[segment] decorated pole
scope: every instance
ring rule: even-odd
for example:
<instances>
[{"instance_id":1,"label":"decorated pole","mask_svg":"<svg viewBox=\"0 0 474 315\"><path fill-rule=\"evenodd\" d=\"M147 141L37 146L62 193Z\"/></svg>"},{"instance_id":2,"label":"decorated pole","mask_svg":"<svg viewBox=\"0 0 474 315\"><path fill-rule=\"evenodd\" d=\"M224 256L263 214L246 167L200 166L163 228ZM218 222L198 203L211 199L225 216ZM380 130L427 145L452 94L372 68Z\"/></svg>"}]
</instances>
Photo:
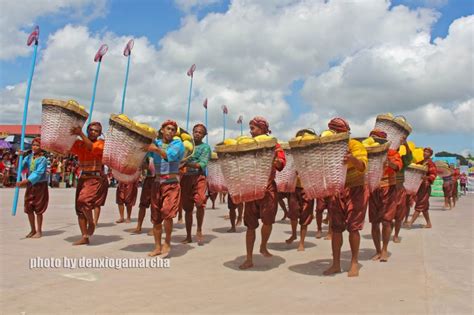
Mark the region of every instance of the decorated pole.
<instances>
[{"instance_id":1,"label":"decorated pole","mask_svg":"<svg viewBox=\"0 0 474 315\"><path fill-rule=\"evenodd\" d=\"M222 105L223 117L223 141L225 140L226 126L226 116L228 113L228 109L226 105Z\"/></svg>"},{"instance_id":2,"label":"decorated pole","mask_svg":"<svg viewBox=\"0 0 474 315\"><path fill-rule=\"evenodd\" d=\"M203 103L203 107L205 108L205 126L207 130L208 128L208 102L207 98L206 98ZM207 134L206 136L206 144L208 144L208 138L209 138Z\"/></svg>"},{"instance_id":3,"label":"decorated pole","mask_svg":"<svg viewBox=\"0 0 474 315\"><path fill-rule=\"evenodd\" d=\"M95 98L96 90L98 79L100 68L101 62L103 57L106 53L108 50L108 46L104 43L99 49L96 54L93 61L98 63L96 73L93 89L92 98L89 113L88 124L90 124L94 107Z\"/></svg>"},{"instance_id":4,"label":"decorated pole","mask_svg":"<svg viewBox=\"0 0 474 315\"><path fill-rule=\"evenodd\" d=\"M241 137L243 134L243 117L244 116L240 115L237 121L237 124L240 124Z\"/></svg>"},{"instance_id":5,"label":"decorated pole","mask_svg":"<svg viewBox=\"0 0 474 315\"><path fill-rule=\"evenodd\" d=\"M28 106L31 87L32 82L34 73L36 60L39 35L39 26L36 26L29 36L27 41L27 45L30 46L34 43L34 49L27 87L25 99L24 103L24 107L22 121L21 138L20 149L21 153L18 160L17 171L17 177L16 182L21 182L21 176L23 160L23 156L25 135L26 127ZM17 208L19 193L19 187L15 188L13 203L12 208L12 215L15 216Z\"/></svg>"},{"instance_id":6,"label":"decorated pole","mask_svg":"<svg viewBox=\"0 0 474 315\"><path fill-rule=\"evenodd\" d=\"M121 110L120 112L122 115L124 111L125 101L126 91L128 80L129 71L130 63L131 51L134 45L134 40L132 39L130 39L126 45L124 49L123 54L125 57L129 57L127 59L127 65L125 79L123 91L122 102Z\"/></svg>"},{"instance_id":7,"label":"decorated pole","mask_svg":"<svg viewBox=\"0 0 474 315\"><path fill-rule=\"evenodd\" d=\"M186 129L188 132L189 128L190 110L191 96L192 92L193 74L196 68L196 66L194 63L189 69L187 72L187 74L190 78L190 84L188 100L188 104L186 122Z\"/></svg>"}]
</instances>

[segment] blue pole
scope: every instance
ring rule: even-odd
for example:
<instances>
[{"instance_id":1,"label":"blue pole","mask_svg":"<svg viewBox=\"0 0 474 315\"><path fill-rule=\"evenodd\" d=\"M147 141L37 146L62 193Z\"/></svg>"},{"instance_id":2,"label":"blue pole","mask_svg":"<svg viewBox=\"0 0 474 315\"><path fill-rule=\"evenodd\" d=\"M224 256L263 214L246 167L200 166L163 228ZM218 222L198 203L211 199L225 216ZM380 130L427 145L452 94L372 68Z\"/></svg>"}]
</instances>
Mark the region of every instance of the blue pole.
<instances>
[{"instance_id":1,"label":"blue pole","mask_svg":"<svg viewBox=\"0 0 474 315\"><path fill-rule=\"evenodd\" d=\"M32 63L28 81L23 113L22 124L21 138L20 149L22 152L24 149L24 143L26 127L27 115L29 99L32 81L35 68L35 64L36 60L38 43L36 42L34 47L34 51ZM15 190L12 209L12 215L15 216L17 208L19 193L19 187L16 187ZM17 182L21 181L21 175L23 160L23 155L21 154L18 161L17 174Z\"/></svg>"},{"instance_id":2,"label":"blue pole","mask_svg":"<svg viewBox=\"0 0 474 315\"><path fill-rule=\"evenodd\" d=\"M243 134L243 124L241 121L240 125L241 133L241 137Z\"/></svg>"},{"instance_id":3,"label":"blue pole","mask_svg":"<svg viewBox=\"0 0 474 315\"><path fill-rule=\"evenodd\" d=\"M223 140L225 140L226 124L226 115L224 112L223 117Z\"/></svg>"},{"instance_id":4,"label":"blue pole","mask_svg":"<svg viewBox=\"0 0 474 315\"><path fill-rule=\"evenodd\" d=\"M93 91L91 103L89 113L88 123L89 125L92 119L92 116L94 105L96 90L98 79L100 69L101 61L100 59L98 62L98 63L93 89Z\"/></svg>"},{"instance_id":5,"label":"blue pole","mask_svg":"<svg viewBox=\"0 0 474 315\"><path fill-rule=\"evenodd\" d=\"M186 131L189 131L189 127L190 109L191 96L192 90L193 76L191 76L190 86L189 91L188 101L187 118L186 127Z\"/></svg>"},{"instance_id":6,"label":"blue pole","mask_svg":"<svg viewBox=\"0 0 474 315\"><path fill-rule=\"evenodd\" d=\"M206 106L205 111L205 124L207 130L208 128L208 110ZM208 135L206 135L206 144L208 144Z\"/></svg>"},{"instance_id":7,"label":"blue pole","mask_svg":"<svg viewBox=\"0 0 474 315\"><path fill-rule=\"evenodd\" d=\"M130 64L130 60L131 52L128 56L127 66L126 71L125 81L123 90L122 103L121 112L119 113L123 114L124 110L125 99L127 83L128 83L129 68Z\"/></svg>"}]
</instances>

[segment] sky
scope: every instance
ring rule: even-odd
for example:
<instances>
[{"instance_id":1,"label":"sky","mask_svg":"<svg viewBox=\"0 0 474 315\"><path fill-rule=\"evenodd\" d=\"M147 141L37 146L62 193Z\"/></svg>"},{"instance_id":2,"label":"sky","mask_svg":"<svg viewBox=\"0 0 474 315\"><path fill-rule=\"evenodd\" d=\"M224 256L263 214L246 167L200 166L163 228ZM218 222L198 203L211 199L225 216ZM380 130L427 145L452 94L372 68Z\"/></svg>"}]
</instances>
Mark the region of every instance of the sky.
<instances>
[{"instance_id":1,"label":"sky","mask_svg":"<svg viewBox=\"0 0 474 315\"><path fill-rule=\"evenodd\" d=\"M372 130L377 114L389 112L404 116L414 128L410 138L418 146L463 154L474 153L474 3L470 0L234 0L230 1L218 0L38 0L14 1L0 0L1 17L0 55L0 124L20 124L33 48L26 45L26 40L34 25L40 26L40 41L28 112L28 124L39 124L41 120L41 100L45 98L74 99L89 109L97 64L93 60L96 50L104 43L110 47L102 62L92 118L107 126L110 114L120 112L127 59L121 53L129 39L134 38L124 113L137 120L158 127L163 120L173 118L185 127L190 78L185 74L192 64L196 64L191 99L190 125L204 120L203 100L208 99L210 144L223 140L223 119L221 107L224 103L229 108L226 136L240 136L240 128L236 121L239 115L243 115L245 125L255 115L267 117L274 136L287 141L301 128L314 128L318 133L327 129L327 122L333 117L340 116L350 121L352 136L362 137Z\"/></svg>"}]
</instances>

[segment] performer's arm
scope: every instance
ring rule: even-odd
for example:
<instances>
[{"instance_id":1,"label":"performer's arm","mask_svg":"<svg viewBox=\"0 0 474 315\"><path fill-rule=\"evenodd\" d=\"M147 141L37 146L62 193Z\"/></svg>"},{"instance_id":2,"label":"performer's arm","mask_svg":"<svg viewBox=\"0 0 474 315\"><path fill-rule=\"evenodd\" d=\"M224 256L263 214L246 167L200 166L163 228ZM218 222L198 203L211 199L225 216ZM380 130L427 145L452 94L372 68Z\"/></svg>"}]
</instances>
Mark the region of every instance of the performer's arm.
<instances>
[{"instance_id":1,"label":"performer's arm","mask_svg":"<svg viewBox=\"0 0 474 315\"><path fill-rule=\"evenodd\" d=\"M74 127L72 128L71 129L71 135L76 135L80 137L83 142L85 146L88 151L92 151L93 147L93 144L91 140L89 140L87 136L83 133L81 128L79 127Z\"/></svg>"}]
</instances>

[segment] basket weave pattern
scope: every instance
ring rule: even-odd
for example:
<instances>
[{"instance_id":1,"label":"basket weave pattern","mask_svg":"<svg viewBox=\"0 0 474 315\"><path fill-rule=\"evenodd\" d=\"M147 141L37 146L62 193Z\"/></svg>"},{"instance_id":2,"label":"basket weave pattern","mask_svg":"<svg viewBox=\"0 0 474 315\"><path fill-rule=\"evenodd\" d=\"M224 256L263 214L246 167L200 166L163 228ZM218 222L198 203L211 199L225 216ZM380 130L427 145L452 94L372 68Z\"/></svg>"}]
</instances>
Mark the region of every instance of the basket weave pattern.
<instances>
[{"instance_id":1,"label":"basket weave pattern","mask_svg":"<svg viewBox=\"0 0 474 315\"><path fill-rule=\"evenodd\" d=\"M208 173L207 180L209 187L209 191L212 192L227 192L227 189L223 173L222 172L221 167L218 160L210 160L208 164Z\"/></svg>"},{"instance_id":2,"label":"basket weave pattern","mask_svg":"<svg viewBox=\"0 0 474 315\"><path fill-rule=\"evenodd\" d=\"M407 194L413 195L417 193L420 186L423 180L422 178L426 173L427 172L419 169L417 169L408 167L405 171L404 184L403 184Z\"/></svg>"},{"instance_id":3,"label":"basket weave pattern","mask_svg":"<svg viewBox=\"0 0 474 315\"><path fill-rule=\"evenodd\" d=\"M73 145L78 136L74 135L70 135L70 129L77 126L82 128L87 119L72 111L62 107L43 104L42 109L41 145L43 150L63 155L67 154Z\"/></svg>"},{"instance_id":4,"label":"basket weave pattern","mask_svg":"<svg viewBox=\"0 0 474 315\"><path fill-rule=\"evenodd\" d=\"M368 153L368 169L366 175L366 181L368 185L370 192L372 192L380 186L380 182L383 176L385 162L387 158L387 154L388 150L383 152L380 152L372 154Z\"/></svg>"},{"instance_id":5,"label":"basket weave pattern","mask_svg":"<svg viewBox=\"0 0 474 315\"><path fill-rule=\"evenodd\" d=\"M379 129L385 131L387 135L387 140L391 142L390 149L396 150L400 147L402 136L408 136L409 132L396 123L396 122L384 119L377 119L375 125L374 129Z\"/></svg>"},{"instance_id":6,"label":"basket weave pattern","mask_svg":"<svg viewBox=\"0 0 474 315\"><path fill-rule=\"evenodd\" d=\"M297 174L294 162L294 159L291 150L285 150L286 164L284 168L281 172L277 172L275 179L277 186L278 192L284 192L288 193L295 192L296 188Z\"/></svg>"},{"instance_id":7,"label":"basket weave pattern","mask_svg":"<svg viewBox=\"0 0 474 315\"><path fill-rule=\"evenodd\" d=\"M273 166L274 152L274 148L262 148L257 150L242 152L226 153L219 155L219 163L227 185L228 190L234 203L236 204L258 200L264 197Z\"/></svg>"},{"instance_id":8,"label":"basket weave pattern","mask_svg":"<svg viewBox=\"0 0 474 315\"><path fill-rule=\"evenodd\" d=\"M112 168L115 177L120 181L121 177L123 182L129 182L133 181L138 177L142 163L146 153L143 148L151 143L152 140L136 133L117 123L110 119L109 128L105 136L105 144L102 162Z\"/></svg>"},{"instance_id":9,"label":"basket weave pattern","mask_svg":"<svg viewBox=\"0 0 474 315\"><path fill-rule=\"evenodd\" d=\"M343 141L338 141L309 146L302 148L292 148L296 168L308 199L322 198L335 195L344 189L347 169L347 165L343 163L343 159L348 149L347 140Z\"/></svg>"}]
</instances>

